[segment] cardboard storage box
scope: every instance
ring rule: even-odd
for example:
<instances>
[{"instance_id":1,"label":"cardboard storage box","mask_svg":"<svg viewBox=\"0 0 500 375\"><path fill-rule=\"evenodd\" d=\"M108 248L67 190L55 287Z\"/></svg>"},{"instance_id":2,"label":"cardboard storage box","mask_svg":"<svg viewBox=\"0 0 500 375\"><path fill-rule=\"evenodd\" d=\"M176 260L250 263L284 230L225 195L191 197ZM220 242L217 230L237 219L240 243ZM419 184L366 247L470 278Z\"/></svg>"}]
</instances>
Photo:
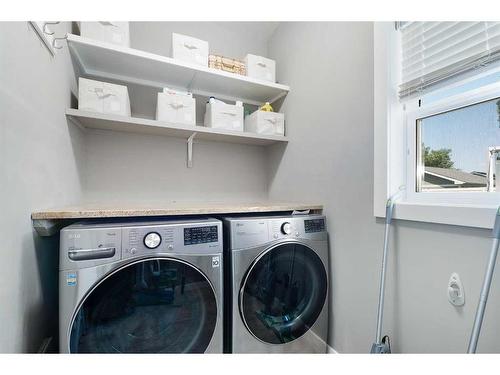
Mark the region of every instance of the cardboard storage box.
<instances>
[{"instance_id":1,"label":"cardboard storage box","mask_svg":"<svg viewBox=\"0 0 500 375\"><path fill-rule=\"evenodd\" d=\"M209 44L205 41L188 36L176 33L172 33L172 54L173 58L184 61L190 63L201 65L208 67Z\"/></svg>"},{"instance_id":2,"label":"cardboard storage box","mask_svg":"<svg viewBox=\"0 0 500 375\"><path fill-rule=\"evenodd\" d=\"M243 105L232 105L217 101L217 102L206 104L206 110L204 120L204 125L207 127L230 130L237 131L243 131L244 126L243 121Z\"/></svg>"},{"instance_id":3,"label":"cardboard storage box","mask_svg":"<svg viewBox=\"0 0 500 375\"><path fill-rule=\"evenodd\" d=\"M246 66L247 76L258 79L274 82L276 81L275 74L275 61L264 57L250 54L246 54L245 61Z\"/></svg>"},{"instance_id":4,"label":"cardboard storage box","mask_svg":"<svg viewBox=\"0 0 500 375\"><path fill-rule=\"evenodd\" d=\"M236 74L246 75L246 69L245 62L235 59L225 57L218 55L214 55L210 54L209 57L209 61L208 63L210 68L221 70Z\"/></svg>"},{"instance_id":5,"label":"cardboard storage box","mask_svg":"<svg viewBox=\"0 0 500 375\"><path fill-rule=\"evenodd\" d=\"M117 44L123 46L130 47L130 42L129 23L127 22L104 21L94 22L79 22L80 32L80 36L106 42Z\"/></svg>"},{"instance_id":6,"label":"cardboard storage box","mask_svg":"<svg viewBox=\"0 0 500 375\"><path fill-rule=\"evenodd\" d=\"M125 86L87 79L79 77L78 98L78 109L82 110L103 113L114 114L131 117L130 102L128 92L128 88Z\"/></svg>"},{"instance_id":7,"label":"cardboard storage box","mask_svg":"<svg viewBox=\"0 0 500 375\"><path fill-rule=\"evenodd\" d=\"M195 125L196 121L196 106L195 99L189 94L185 93L185 94L170 90L165 90L158 94L157 101L156 120L188 125Z\"/></svg>"},{"instance_id":8,"label":"cardboard storage box","mask_svg":"<svg viewBox=\"0 0 500 375\"><path fill-rule=\"evenodd\" d=\"M249 115L245 119L245 131L259 134L270 135L284 135L284 114L282 113L262 111L259 110Z\"/></svg>"}]
</instances>

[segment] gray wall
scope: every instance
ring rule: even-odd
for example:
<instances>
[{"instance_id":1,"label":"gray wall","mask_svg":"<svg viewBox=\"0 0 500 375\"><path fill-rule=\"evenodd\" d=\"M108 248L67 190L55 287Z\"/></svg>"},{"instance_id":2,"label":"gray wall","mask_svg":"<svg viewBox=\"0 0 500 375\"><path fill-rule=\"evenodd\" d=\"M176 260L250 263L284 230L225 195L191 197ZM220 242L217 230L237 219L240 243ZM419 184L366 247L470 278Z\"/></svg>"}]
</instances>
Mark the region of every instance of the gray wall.
<instances>
[{"instance_id":1,"label":"gray wall","mask_svg":"<svg viewBox=\"0 0 500 375\"><path fill-rule=\"evenodd\" d=\"M157 137L102 131L86 132L86 150L85 189L84 200L89 201L176 201L215 201L219 202L238 201L257 201L267 199L267 161L265 147L195 141L193 168L186 168L186 140L167 137ZM130 22L131 47L171 57L171 32L178 32L209 41L211 51L234 57L242 57L248 52L267 55L267 39L276 27L277 23L255 23L187 22ZM134 114L143 117L153 117L155 109L155 90L130 85L131 104ZM205 98L198 98L197 114L198 120L202 119Z\"/></svg>"},{"instance_id":2,"label":"gray wall","mask_svg":"<svg viewBox=\"0 0 500 375\"><path fill-rule=\"evenodd\" d=\"M68 125L63 111L70 105L70 93L75 84L69 56L66 49L53 59L26 22L0 22L0 173L2 180L0 187L1 212L0 221L1 238L0 251L0 311L1 332L0 337L0 352L17 352L36 351L43 338L57 332L57 238L43 239L37 236L32 229L30 215L33 210L60 205L76 203L81 197L83 165L82 148L82 135L78 129ZM58 29L62 34L70 27L65 24Z\"/></svg>"},{"instance_id":3,"label":"gray wall","mask_svg":"<svg viewBox=\"0 0 500 375\"><path fill-rule=\"evenodd\" d=\"M268 40L278 25L278 22L130 22L131 47L141 49L153 53L171 57L172 53L171 36L172 32L183 34L208 41L210 53L219 54L229 57L241 59L248 53L266 56L268 52L267 45Z\"/></svg>"},{"instance_id":4,"label":"gray wall","mask_svg":"<svg viewBox=\"0 0 500 375\"><path fill-rule=\"evenodd\" d=\"M166 202L175 201L202 202L259 201L267 198L266 154L262 147L210 142L195 143L193 147L193 168L186 168L186 140L164 137L101 131L91 131L86 134L87 159L85 173L85 200L92 202L143 202L147 201Z\"/></svg>"},{"instance_id":5,"label":"gray wall","mask_svg":"<svg viewBox=\"0 0 500 375\"><path fill-rule=\"evenodd\" d=\"M384 222L373 218L373 25L369 23L287 23L278 27L269 44L270 57L277 59L277 79L290 85L292 90L284 101L282 109L286 114L287 133L291 140L285 150L277 146L270 151L269 190L270 198L311 199L324 203L331 237L331 299L332 305L330 343L338 352L368 352L375 334L377 299ZM397 352L465 352L490 244L487 231L456 227L400 221L396 223L392 238L384 331L392 336L393 350ZM493 285L479 351L500 352L499 326L495 318L500 312L500 287ZM463 308L455 308L447 302L446 289L451 272L459 272L465 287L466 303Z\"/></svg>"}]
</instances>

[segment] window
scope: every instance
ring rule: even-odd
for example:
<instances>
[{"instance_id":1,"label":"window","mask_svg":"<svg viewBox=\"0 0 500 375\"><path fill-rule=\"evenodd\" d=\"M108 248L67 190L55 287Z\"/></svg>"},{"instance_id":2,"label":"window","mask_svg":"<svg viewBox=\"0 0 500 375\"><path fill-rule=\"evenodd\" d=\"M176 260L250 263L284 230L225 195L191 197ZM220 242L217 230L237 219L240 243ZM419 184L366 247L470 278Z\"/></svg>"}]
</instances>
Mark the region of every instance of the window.
<instances>
[{"instance_id":1,"label":"window","mask_svg":"<svg viewBox=\"0 0 500 375\"><path fill-rule=\"evenodd\" d=\"M392 23L375 23L374 61L375 65L375 154L374 211L376 216L385 216L385 201L405 185L395 212L394 218L440 223L490 228L500 199L500 22L403 22L396 29Z\"/></svg>"},{"instance_id":2,"label":"window","mask_svg":"<svg viewBox=\"0 0 500 375\"><path fill-rule=\"evenodd\" d=\"M444 98L432 105L418 107L412 111L405 112L406 126L406 172L407 202L448 204L453 203L476 205L500 204L500 187L496 184L499 157L500 159L500 82Z\"/></svg>"},{"instance_id":3,"label":"window","mask_svg":"<svg viewBox=\"0 0 500 375\"><path fill-rule=\"evenodd\" d=\"M500 156L500 97L490 100L416 120L417 160L415 171L416 177L416 192L439 191L443 192L458 191L468 191L489 192L500 191L495 184L497 165L497 160Z\"/></svg>"},{"instance_id":4,"label":"window","mask_svg":"<svg viewBox=\"0 0 500 375\"><path fill-rule=\"evenodd\" d=\"M498 65L500 57L500 22L412 22L403 24L400 30L400 57L401 81L399 88L399 104L405 107L404 114L407 123L406 136L407 157L406 174L407 200L417 202L449 203L457 199L457 193L476 193L472 195L459 195L461 202L475 204L492 202L485 194L499 192L496 185L496 166L500 148L500 69Z\"/></svg>"}]
</instances>

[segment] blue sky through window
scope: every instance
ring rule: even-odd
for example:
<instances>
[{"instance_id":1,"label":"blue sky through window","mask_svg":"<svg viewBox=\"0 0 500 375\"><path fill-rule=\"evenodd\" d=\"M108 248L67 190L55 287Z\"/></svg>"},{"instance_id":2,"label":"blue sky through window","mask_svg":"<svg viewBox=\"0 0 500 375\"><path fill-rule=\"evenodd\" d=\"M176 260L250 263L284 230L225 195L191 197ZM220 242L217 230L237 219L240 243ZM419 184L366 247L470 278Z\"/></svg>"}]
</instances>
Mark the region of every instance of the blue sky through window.
<instances>
[{"instance_id":1,"label":"blue sky through window","mask_svg":"<svg viewBox=\"0 0 500 375\"><path fill-rule=\"evenodd\" d=\"M488 146L500 146L500 98L426 118L421 120L421 141L427 146L434 150L448 148L452 150L451 156L455 168L468 172L476 171L487 172L488 164Z\"/></svg>"}]
</instances>

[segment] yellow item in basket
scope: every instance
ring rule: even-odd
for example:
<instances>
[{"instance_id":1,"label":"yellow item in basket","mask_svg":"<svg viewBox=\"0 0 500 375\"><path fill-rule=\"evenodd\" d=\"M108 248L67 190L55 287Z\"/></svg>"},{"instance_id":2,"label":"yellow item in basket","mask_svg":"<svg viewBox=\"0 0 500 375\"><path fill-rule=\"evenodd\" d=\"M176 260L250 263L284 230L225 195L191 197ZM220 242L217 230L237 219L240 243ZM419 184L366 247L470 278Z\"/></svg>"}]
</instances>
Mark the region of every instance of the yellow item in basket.
<instances>
[{"instance_id":1,"label":"yellow item in basket","mask_svg":"<svg viewBox=\"0 0 500 375\"><path fill-rule=\"evenodd\" d=\"M264 105L259 108L259 110L268 112L272 112L274 111L272 106L271 106L269 102L266 102Z\"/></svg>"}]
</instances>

